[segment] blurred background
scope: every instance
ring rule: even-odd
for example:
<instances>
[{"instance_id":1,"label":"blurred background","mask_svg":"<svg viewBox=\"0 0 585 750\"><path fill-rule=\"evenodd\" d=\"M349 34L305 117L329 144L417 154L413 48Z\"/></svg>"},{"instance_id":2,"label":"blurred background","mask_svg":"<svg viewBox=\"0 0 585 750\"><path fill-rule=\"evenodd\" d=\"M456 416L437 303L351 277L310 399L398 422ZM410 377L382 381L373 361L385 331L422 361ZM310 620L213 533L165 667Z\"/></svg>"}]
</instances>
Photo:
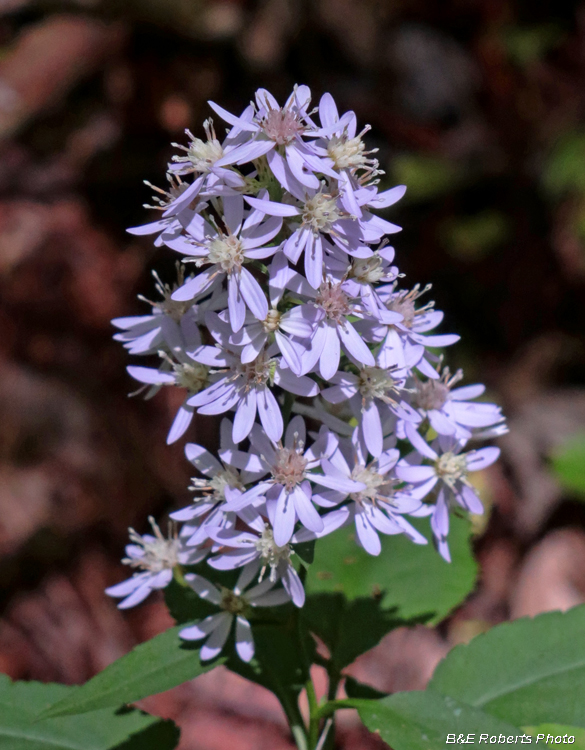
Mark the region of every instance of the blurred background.
<instances>
[{"instance_id":1,"label":"blurred background","mask_svg":"<svg viewBox=\"0 0 585 750\"><path fill-rule=\"evenodd\" d=\"M132 647L172 623L159 599L123 615L102 590L126 575L119 563L129 524L145 533L148 513L162 519L169 510L188 504L189 466L179 445L165 447L165 436L181 394L167 389L148 403L126 396L135 386L124 371L129 359L112 337L110 318L142 312L135 294L153 295L152 266L168 281L173 279L173 254L126 234L124 229L149 218L141 207L152 196L143 179L163 186L166 165L188 126L200 137L210 98L239 112L261 85L283 100L295 82L309 84L316 102L325 90L372 127L368 143L378 147L385 185L408 184L406 197L390 216L405 228L395 239L398 261L408 284L433 282L437 306L447 312L443 332L460 332L464 340L449 352L449 365L465 369L467 382L484 381L509 416L511 433L499 441L504 459L480 479L489 514L474 525L481 577L475 594L439 629L397 630L352 669L358 677L384 690L421 689L446 650L500 621L585 602L585 94L585 4L561 0L72 0L0 0L0 670L15 678L72 683L84 681ZM144 702L150 711L174 718L183 729L182 750L281 750L289 747L278 707L264 690L218 669L195 682ZM341 719L339 746L354 750L382 747L349 718ZM190 440L208 440L214 424L201 417L187 433Z\"/></svg>"}]
</instances>

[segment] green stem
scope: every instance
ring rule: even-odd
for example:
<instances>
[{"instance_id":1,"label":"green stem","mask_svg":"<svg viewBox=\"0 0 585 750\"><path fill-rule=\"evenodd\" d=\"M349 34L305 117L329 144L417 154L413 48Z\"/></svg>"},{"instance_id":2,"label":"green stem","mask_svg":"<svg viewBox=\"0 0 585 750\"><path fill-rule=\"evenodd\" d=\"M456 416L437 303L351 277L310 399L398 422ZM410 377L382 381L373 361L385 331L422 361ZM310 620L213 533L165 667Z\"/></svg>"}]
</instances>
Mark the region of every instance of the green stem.
<instances>
[{"instance_id":1,"label":"green stem","mask_svg":"<svg viewBox=\"0 0 585 750\"><path fill-rule=\"evenodd\" d=\"M320 722L319 715L319 708L315 688L311 677L310 676L305 685L309 706L309 728L308 737L310 750L314 750L317 744L319 737L319 726Z\"/></svg>"},{"instance_id":2,"label":"green stem","mask_svg":"<svg viewBox=\"0 0 585 750\"><path fill-rule=\"evenodd\" d=\"M284 711L288 721L290 730L297 746L298 750L310 750L307 735L307 730L300 712L299 708L284 695L279 695L277 692L277 697Z\"/></svg>"}]
</instances>

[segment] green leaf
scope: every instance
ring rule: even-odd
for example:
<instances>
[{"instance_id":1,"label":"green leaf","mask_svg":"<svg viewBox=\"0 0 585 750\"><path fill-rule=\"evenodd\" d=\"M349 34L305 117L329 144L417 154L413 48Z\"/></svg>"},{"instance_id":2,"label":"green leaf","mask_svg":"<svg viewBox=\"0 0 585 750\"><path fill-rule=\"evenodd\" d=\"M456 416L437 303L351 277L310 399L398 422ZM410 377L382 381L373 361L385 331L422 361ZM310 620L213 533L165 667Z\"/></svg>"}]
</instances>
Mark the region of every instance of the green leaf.
<instances>
[{"instance_id":1,"label":"green leaf","mask_svg":"<svg viewBox=\"0 0 585 750\"><path fill-rule=\"evenodd\" d=\"M161 720L135 709L107 709L83 716L37 720L38 714L50 704L72 695L77 688L53 684L44 684L33 682L11 682L7 676L0 674L0 747L4 750L114 750L170 750L178 745L179 731L172 722Z\"/></svg>"},{"instance_id":2,"label":"green leaf","mask_svg":"<svg viewBox=\"0 0 585 750\"><path fill-rule=\"evenodd\" d=\"M544 734L546 738L550 733L555 739L559 736L563 737L566 734L575 738L575 742L571 743L573 750L585 750L585 729L574 727L555 724L543 724L538 726L524 728L526 732L537 739L539 734ZM547 741L540 738L539 743ZM562 744L562 742L557 744Z\"/></svg>"},{"instance_id":3,"label":"green leaf","mask_svg":"<svg viewBox=\"0 0 585 750\"><path fill-rule=\"evenodd\" d=\"M437 750L452 747L453 743L447 744L447 735L454 734L456 738L475 733L474 744L478 744L480 734L499 737L519 736L523 734L522 730L465 703L428 690L398 693L378 701L358 700L349 702L357 708L361 719L370 731L377 733L395 750Z\"/></svg>"},{"instance_id":4,"label":"green leaf","mask_svg":"<svg viewBox=\"0 0 585 750\"><path fill-rule=\"evenodd\" d=\"M100 673L83 685L72 690L72 692L43 712L43 718L84 713L107 707L134 702L148 696L168 690L212 669L224 661L220 658L211 663L201 664L199 657L199 650L195 646L180 641L178 634L183 626L177 626L136 647L130 652L110 665Z\"/></svg>"},{"instance_id":5,"label":"green leaf","mask_svg":"<svg viewBox=\"0 0 585 750\"><path fill-rule=\"evenodd\" d=\"M553 455L552 460L553 470L557 478L563 487L585 498L585 435L581 434L573 438L567 442Z\"/></svg>"},{"instance_id":6,"label":"green leaf","mask_svg":"<svg viewBox=\"0 0 585 750\"><path fill-rule=\"evenodd\" d=\"M349 676L345 678L344 688L347 695L350 699L352 698L374 700L379 700L388 696L388 694L380 691L368 685L359 682L352 677Z\"/></svg>"},{"instance_id":7,"label":"green leaf","mask_svg":"<svg viewBox=\"0 0 585 750\"><path fill-rule=\"evenodd\" d=\"M309 676L308 669L315 646L309 636L305 633L302 649L299 643L299 637L296 625L296 613L285 623L278 625L259 623L253 625L253 631L255 647L255 656L249 664L244 663L235 655L230 658L227 665L230 669L250 680L259 684L278 694L284 691L296 695L300 692ZM303 659L303 648L307 658Z\"/></svg>"},{"instance_id":8,"label":"green leaf","mask_svg":"<svg viewBox=\"0 0 585 750\"><path fill-rule=\"evenodd\" d=\"M396 627L412 624L411 620L407 621L397 618L394 610L387 611L382 609L379 602L372 598L361 598L348 602L341 593L324 593L309 595L302 611L302 617L310 631L316 634L329 649L334 666L339 671L350 664L361 654L376 646L385 635Z\"/></svg>"},{"instance_id":9,"label":"green leaf","mask_svg":"<svg viewBox=\"0 0 585 750\"><path fill-rule=\"evenodd\" d=\"M352 531L347 527L319 540L315 552L315 559L308 572L306 585L307 593L330 592L342 592L348 600L369 596L380 599L381 606L386 609L396 608L396 616L405 620L432 614L431 623L440 621L467 596L474 587L477 569L470 547L468 521L452 516L449 541L453 561L450 565L440 557L431 544L424 546L414 544L403 535L382 537L382 553L377 557L371 556L356 544ZM429 519L409 519L418 530L430 539Z\"/></svg>"},{"instance_id":10,"label":"green leaf","mask_svg":"<svg viewBox=\"0 0 585 750\"><path fill-rule=\"evenodd\" d=\"M585 727L585 606L578 606L566 613L553 612L504 624L476 637L469 644L455 647L438 666L429 685L431 689L468 703L500 718L524 726L552 722Z\"/></svg>"}]
</instances>

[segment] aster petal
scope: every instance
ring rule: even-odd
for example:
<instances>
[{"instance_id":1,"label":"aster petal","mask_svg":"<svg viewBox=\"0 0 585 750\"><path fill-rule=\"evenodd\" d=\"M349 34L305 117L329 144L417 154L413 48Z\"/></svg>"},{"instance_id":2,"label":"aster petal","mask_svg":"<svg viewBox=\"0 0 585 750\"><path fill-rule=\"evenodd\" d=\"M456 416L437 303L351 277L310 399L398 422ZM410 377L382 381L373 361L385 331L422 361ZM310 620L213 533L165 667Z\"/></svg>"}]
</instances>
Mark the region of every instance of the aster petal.
<instances>
[{"instance_id":1,"label":"aster petal","mask_svg":"<svg viewBox=\"0 0 585 750\"><path fill-rule=\"evenodd\" d=\"M438 434L451 435L455 434L457 427L442 411L436 409L432 409L427 412L428 419L431 425Z\"/></svg>"},{"instance_id":2,"label":"aster petal","mask_svg":"<svg viewBox=\"0 0 585 750\"><path fill-rule=\"evenodd\" d=\"M232 436L234 443L238 444L248 436L254 423L257 407L257 390L253 388L248 391L240 402L236 410L233 425Z\"/></svg>"},{"instance_id":3,"label":"aster petal","mask_svg":"<svg viewBox=\"0 0 585 750\"><path fill-rule=\"evenodd\" d=\"M202 271L192 279L188 280L185 284L174 292L170 297L176 301L188 301L193 299L204 291L208 289L217 277L220 272L217 266L214 265Z\"/></svg>"},{"instance_id":4,"label":"aster petal","mask_svg":"<svg viewBox=\"0 0 585 750\"><path fill-rule=\"evenodd\" d=\"M494 446L490 446L471 452L466 456L467 462L467 467L469 471L477 471L486 468L495 462L498 458L500 454L500 449Z\"/></svg>"},{"instance_id":5,"label":"aster petal","mask_svg":"<svg viewBox=\"0 0 585 750\"><path fill-rule=\"evenodd\" d=\"M265 387L258 390L258 396L257 403L260 420L269 438L276 442L281 438L283 431L283 420L279 405L270 389Z\"/></svg>"},{"instance_id":6,"label":"aster petal","mask_svg":"<svg viewBox=\"0 0 585 750\"><path fill-rule=\"evenodd\" d=\"M167 444L169 445L180 439L184 434L190 425L193 417L194 409L185 403L179 407L167 436Z\"/></svg>"},{"instance_id":7,"label":"aster petal","mask_svg":"<svg viewBox=\"0 0 585 750\"><path fill-rule=\"evenodd\" d=\"M305 593L303 585L298 574L292 565L284 563L286 564L279 564L278 571L281 578L282 584L286 592L294 604L299 608L303 607L305 600Z\"/></svg>"},{"instance_id":8,"label":"aster petal","mask_svg":"<svg viewBox=\"0 0 585 750\"><path fill-rule=\"evenodd\" d=\"M461 485L456 494L457 501L472 514L481 515L484 513L484 508L480 499L474 490L474 489L466 485Z\"/></svg>"},{"instance_id":9,"label":"aster petal","mask_svg":"<svg viewBox=\"0 0 585 750\"><path fill-rule=\"evenodd\" d=\"M323 522L319 514L312 503L310 499L300 487L295 487L292 492L290 497L294 502L297 515L302 525L310 530L314 532L321 532L324 528Z\"/></svg>"},{"instance_id":10,"label":"aster petal","mask_svg":"<svg viewBox=\"0 0 585 750\"><path fill-rule=\"evenodd\" d=\"M303 367L301 359L301 355L305 350L297 344L293 343L290 339L278 331L275 331L274 333L277 344L289 368L295 375L299 375L303 374Z\"/></svg>"},{"instance_id":11,"label":"aster petal","mask_svg":"<svg viewBox=\"0 0 585 750\"><path fill-rule=\"evenodd\" d=\"M184 640L191 640L195 641L206 637L219 626L225 613L222 612L211 615L199 622L180 631L179 636Z\"/></svg>"},{"instance_id":12,"label":"aster petal","mask_svg":"<svg viewBox=\"0 0 585 750\"><path fill-rule=\"evenodd\" d=\"M266 297L261 287L258 282L247 269L242 267L240 271L240 292L250 310L258 320L265 320L268 314L268 305Z\"/></svg>"},{"instance_id":13,"label":"aster petal","mask_svg":"<svg viewBox=\"0 0 585 750\"><path fill-rule=\"evenodd\" d=\"M329 380L335 375L339 368L340 356L340 342L337 331L337 327L330 325L324 326L325 334L325 342L319 360L319 370L321 375L325 380Z\"/></svg>"},{"instance_id":14,"label":"aster petal","mask_svg":"<svg viewBox=\"0 0 585 750\"><path fill-rule=\"evenodd\" d=\"M185 454L188 460L204 475L212 477L222 470L222 466L213 455L202 446L192 443L188 443L185 447Z\"/></svg>"},{"instance_id":15,"label":"aster petal","mask_svg":"<svg viewBox=\"0 0 585 750\"><path fill-rule=\"evenodd\" d=\"M127 366L127 372L135 379L142 383L158 385L165 384L175 384L175 376L169 373L165 373L153 368L151 368L140 366Z\"/></svg>"},{"instance_id":16,"label":"aster petal","mask_svg":"<svg viewBox=\"0 0 585 750\"><path fill-rule=\"evenodd\" d=\"M200 657L201 661L208 661L213 659L220 653L224 646L230 631L233 619L233 615L223 612L219 616L217 625L208 638L200 650Z\"/></svg>"},{"instance_id":17,"label":"aster petal","mask_svg":"<svg viewBox=\"0 0 585 750\"><path fill-rule=\"evenodd\" d=\"M273 530L275 543L279 546L282 547L288 543L292 536L296 520L296 513L294 499L290 497L284 488L281 491L277 501Z\"/></svg>"},{"instance_id":18,"label":"aster petal","mask_svg":"<svg viewBox=\"0 0 585 750\"><path fill-rule=\"evenodd\" d=\"M382 425L378 408L376 403L373 399L362 409L361 416L361 428L365 443L372 456L377 457L383 452L383 434Z\"/></svg>"},{"instance_id":19,"label":"aster petal","mask_svg":"<svg viewBox=\"0 0 585 750\"><path fill-rule=\"evenodd\" d=\"M241 660L245 662L250 662L254 655L254 642L252 634L252 629L247 619L240 615L238 615L236 619L236 628L235 632L236 642L236 650Z\"/></svg>"},{"instance_id":20,"label":"aster petal","mask_svg":"<svg viewBox=\"0 0 585 750\"><path fill-rule=\"evenodd\" d=\"M346 352L353 357L359 362L367 366L375 367L375 360L373 355L364 341L359 335L353 326L348 320L344 324L337 327L337 332L340 340Z\"/></svg>"},{"instance_id":21,"label":"aster petal","mask_svg":"<svg viewBox=\"0 0 585 750\"><path fill-rule=\"evenodd\" d=\"M316 382L307 376L297 376L288 369L281 367L277 367L274 377L274 382L285 390L299 396L308 397L319 395L319 388Z\"/></svg>"},{"instance_id":22,"label":"aster petal","mask_svg":"<svg viewBox=\"0 0 585 750\"><path fill-rule=\"evenodd\" d=\"M305 273L307 280L314 289L318 289L323 279L323 247L320 235L315 236L312 232L308 236L305 248Z\"/></svg>"},{"instance_id":23,"label":"aster petal","mask_svg":"<svg viewBox=\"0 0 585 750\"><path fill-rule=\"evenodd\" d=\"M240 330L245 321L246 307L241 291L238 277L233 273L228 280L228 302L230 322L233 331L236 332Z\"/></svg>"},{"instance_id":24,"label":"aster petal","mask_svg":"<svg viewBox=\"0 0 585 750\"><path fill-rule=\"evenodd\" d=\"M250 205L263 213L271 216L284 217L298 216L301 212L299 208L291 205L272 201L265 199L256 198L249 196L245 196L245 199Z\"/></svg>"},{"instance_id":25,"label":"aster petal","mask_svg":"<svg viewBox=\"0 0 585 750\"><path fill-rule=\"evenodd\" d=\"M365 513L359 510L355 515L355 523L357 539L362 547L371 555L378 556L381 551L381 543L378 534L369 521Z\"/></svg>"},{"instance_id":26,"label":"aster petal","mask_svg":"<svg viewBox=\"0 0 585 750\"><path fill-rule=\"evenodd\" d=\"M194 591L203 599L219 606L222 598L221 593L215 585L200 575L193 573L189 573L185 575L185 580Z\"/></svg>"}]
</instances>

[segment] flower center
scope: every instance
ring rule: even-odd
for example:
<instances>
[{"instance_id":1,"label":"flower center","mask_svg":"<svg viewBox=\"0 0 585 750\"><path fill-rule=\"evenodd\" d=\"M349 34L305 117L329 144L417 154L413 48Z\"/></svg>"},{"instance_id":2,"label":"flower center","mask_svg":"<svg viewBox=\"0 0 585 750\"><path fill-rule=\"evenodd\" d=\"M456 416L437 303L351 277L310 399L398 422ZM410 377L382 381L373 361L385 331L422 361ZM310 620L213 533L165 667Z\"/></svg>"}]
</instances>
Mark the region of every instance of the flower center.
<instances>
[{"instance_id":1,"label":"flower center","mask_svg":"<svg viewBox=\"0 0 585 750\"><path fill-rule=\"evenodd\" d=\"M375 398L381 399L385 401L391 400L388 394L392 393L397 394L400 389L397 382L387 370L377 367L363 367L359 374L358 388L363 397L367 400Z\"/></svg>"},{"instance_id":2,"label":"flower center","mask_svg":"<svg viewBox=\"0 0 585 750\"><path fill-rule=\"evenodd\" d=\"M334 163L334 165L338 170L363 167L367 166L370 161L367 157L365 150L365 145L360 136L349 139L345 136L333 136L330 140L327 148L328 154Z\"/></svg>"},{"instance_id":3,"label":"flower center","mask_svg":"<svg viewBox=\"0 0 585 750\"><path fill-rule=\"evenodd\" d=\"M270 110L261 122L261 126L268 138L274 141L279 145L287 145L294 141L297 135L303 132L305 128L295 113L288 109L283 109L279 110Z\"/></svg>"},{"instance_id":4,"label":"flower center","mask_svg":"<svg viewBox=\"0 0 585 750\"><path fill-rule=\"evenodd\" d=\"M178 556L180 545L179 539L173 538L165 538L153 518L149 518L155 537L149 539L138 534L134 529L130 529L129 535L132 542L142 548L145 553L139 558L125 558L121 561L127 565L136 568L149 571L153 573L159 573L163 570L167 569L171 569L178 564Z\"/></svg>"},{"instance_id":5,"label":"flower center","mask_svg":"<svg viewBox=\"0 0 585 750\"><path fill-rule=\"evenodd\" d=\"M416 315L414 300L407 296L400 295L387 304L387 308L392 311L403 315L402 325L408 328L412 328L415 318L415 313Z\"/></svg>"},{"instance_id":6,"label":"flower center","mask_svg":"<svg viewBox=\"0 0 585 750\"><path fill-rule=\"evenodd\" d=\"M284 485L289 492L304 480L307 461L301 453L302 446L298 451L296 447L291 449L287 448L281 448L277 450L275 462L272 467L272 475L275 482Z\"/></svg>"},{"instance_id":7,"label":"flower center","mask_svg":"<svg viewBox=\"0 0 585 750\"><path fill-rule=\"evenodd\" d=\"M377 500L387 500L393 495L393 480L386 475L381 475L372 468L357 465L352 472L352 479L365 484L367 488L360 492L350 494L350 498L359 504L370 503L375 505Z\"/></svg>"},{"instance_id":8,"label":"flower center","mask_svg":"<svg viewBox=\"0 0 585 750\"><path fill-rule=\"evenodd\" d=\"M435 469L437 474L448 486L453 487L458 480L465 480L467 476L467 462L465 454L460 455L456 455L451 452L446 452L435 461Z\"/></svg>"},{"instance_id":9,"label":"flower center","mask_svg":"<svg viewBox=\"0 0 585 750\"><path fill-rule=\"evenodd\" d=\"M366 284L377 284L385 275L383 268L383 259L378 255L374 255L369 258L361 259L354 259L351 266L350 275L359 282Z\"/></svg>"},{"instance_id":10,"label":"flower center","mask_svg":"<svg viewBox=\"0 0 585 750\"><path fill-rule=\"evenodd\" d=\"M186 147L179 144L172 144L185 152L186 156L173 156L172 160L177 163L183 163L188 164L190 168L182 171L202 173L208 173L216 161L223 157L224 153L223 149L215 134L212 120L210 118L204 122L204 128L206 132L207 140L204 141L196 137L188 130L186 132L190 139L190 144Z\"/></svg>"},{"instance_id":11,"label":"flower center","mask_svg":"<svg viewBox=\"0 0 585 750\"><path fill-rule=\"evenodd\" d=\"M449 394L449 387L443 382L436 380L430 380L427 382L416 381L416 390L413 396L413 404L415 407L426 411L434 409L441 409L447 401Z\"/></svg>"},{"instance_id":12,"label":"flower center","mask_svg":"<svg viewBox=\"0 0 585 750\"><path fill-rule=\"evenodd\" d=\"M240 240L232 234L224 237L218 237L212 240L209 246L208 262L220 265L223 271L229 274L235 269L239 270L245 261L244 252Z\"/></svg>"},{"instance_id":13,"label":"flower center","mask_svg":"<svg viewBox=\"0 0 585 750\"><path fill-rule=\"evenodd\" d=\"M268 313L267 317L263 323L264 330L267 332L272 332L277 331L280 325L281 314L277 309L271 308Z\"/></svg>"},{"instance_id":14,"label":"flower center","mask_svg":"<svg viewBox=\"0 0 585 750\"><path fill-rule=\"evenodd\" d=\"M228 589L222 587L222 597L220 605L221 609L222 609L233 615L240 615L246 610L248 605L245 598Z\"/></svg>"},{"instance_id":15,"label":"flower center","mask_svg":"<svg viewBox=\"0 0 585 750\"><path fill-rule=\"evenodd\" d=\"M244 380L244 387L246 391L255 386L266 384L271 375L274 366L274 362L268 358L263 351L253 362L244 364L238 363L236 369L237 374L243 376Z\"/></svg>"},{"instance_id":16,"label":"flower center","mask_svg":"<svg viewBox=\"0 0 585 750\"><path fill-rule=\"evenodd\" d=\"M273 530L266 524L261 536L255 543L256 549L259 553L264 564L263 568L260 574L260 578L262 578L266 567L269 566L271 570L270 575L270 581L276 581L276 569L281 560L289 561L290 557L293 552L288 544L282 547L275 544L273 534Z\"/></svg>"},{"instance_id":17,"label":"flower center","mask_svg":"<svg viewBox=\"0 0 585 750\"><path fill-rule=\"evenodd\" d=\"M229 468L225 468L221 470L210 479L206 478L192 478L192 484L190 489L196 491L211 491L214 498L218 501L225 501L225 491L227 487L241 489L243 491L244 487L240 480L239 473Z\"/></svg>"},{"instance_id":18,"label":"flower center","mask_svg":"<svg viewBox=\"0 0 585 750\"><path fill-rule=\"evenodd\" d=\"M202 364L194 362L192 363L173 363L173 367L176 375L176 386L187 388L193 394L197 393L203 389L208 383L208 376L209 368Z\"/></svg>"},{"instance_id":19,"label":"flower center","mask_svg":"<svg viewBox=\"0 0 585 750\"><path fill-rule=\"evenodd\" d=\"M329 195L322 193L318 193L313 197L308 199L305 203L302 215L303 224L308 225L315 233L322 232L327 233L331 232L333 224L341 217L341 213L337 205L336 199Z\"/></svg>"},{"instance_id":20,"label":"flower center","mask_svg":"<svg viewBox=\"0 0 585 750\"><path fill-rule=\"evenodd\" d=\"M332 284L329 282L321 286L319 292L316 297L316 305L324 311L328 319L335 321L337 323L342 323L345 317L351 312L351 308L349 299L342 289L340 284Z\"/></svg>"}]
</instances>

